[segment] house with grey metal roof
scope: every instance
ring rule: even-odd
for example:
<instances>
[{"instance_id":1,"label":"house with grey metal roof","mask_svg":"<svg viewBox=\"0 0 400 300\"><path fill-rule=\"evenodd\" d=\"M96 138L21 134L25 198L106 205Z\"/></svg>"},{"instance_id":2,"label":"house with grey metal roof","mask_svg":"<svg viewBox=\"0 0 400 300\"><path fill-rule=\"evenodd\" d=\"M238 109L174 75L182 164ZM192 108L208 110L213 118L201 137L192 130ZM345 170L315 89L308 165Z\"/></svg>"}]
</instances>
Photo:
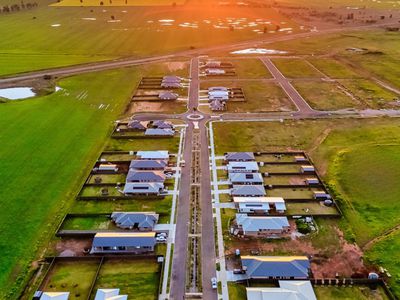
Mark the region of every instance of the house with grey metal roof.
<instances>
[{"instance_id":1,"label":"house with grey metal roof","mask_svg":"<svg viewBox=\"0 0 400 300\"><path fill-rule=\"evenodd\" d=\"M131 182L127 182L124 187L123 192L126 195L158 195L164 191L164 184L159 182L147 182L141 183Z\"/></svg>"},{"instance_id":2,"label":"house with grey metal roof","mask_svg":"<svg viewBox=\"0 0 400 300\"><path fill-rule=\"evenodd\" d=\"M69 298L70 293L68 292L43 292L40 297L40 300L68 300Z\"/></svg>"},{"instance_id":3,"label":"house with grey metal roof","mask_svg":"<svg viewBox=\"0 0 400 300\"><path fill-rule=\"evenodd\" d=\"M132 160L130 164L130 169L143 170L164 170L167 166L167 162L164 160L146 160L142 159L144 160Z\"/></svg>"},{"instance_id":4,"label":"house with grey metal roof","mask_svg":"<svg viewBox=\"0 0 400 300\"><path fill-rule=\"evenodd\" d=\"M169 158L169 152L164 150L159 150L157 151L137 151L136 155L137 159L144 160L168 160Z\"/></svg>"},{"instance_id":5,"label":"house with grey metal roof","mask_svg":"<svg viewBox=\"0 0 400 300\"><path fill-rule=\"evenodd\" d=\"M259 171L259 167L256 161L230 161L227 166L227 169L229 173L240 173L238 172L247 173L255 173Z\"/></svg>"},{"instance_id":6,"label":"house with grey metal roof","mask_svg":"<svg viewBox=\"0 0 400 300\"><path fill-rule=\"evenodd\" d=\"M160 216L154 212L114 212L110 215L112 220L116 225L118 228L126 229L144 231L152 231L157 223Z\"/></svg>"},{"instance_id":7,"label":"house with grey metal roof","mask_svg":"<svg viewBox=\"0 0 400 300\"><path fill-rule=\"evenodd\" d=\"M179 82L174 82L164 81L166 82L162 82L161 85L162 88L177 88L175 89L181 88L183 87L181 83Z\"/></svg>"},{"instance_id":8,"label":"house with grey metal roof","mask_svg":"<svg viewBox=\"0 0 400 300\"><path fill-rule=\"evenodd\" d=\"M236 225L234 228L238 230L238 232L246 236L253 236L274 237L290 232L290 225L286 217L257 216L250 216L246 214L236 214Z\"/></svg>"},{"instance_id":9,"label":"house with grey metal roof","mask_svg":"<svg viewBox=\"0 0 400 300\"><path fill-rule=\"evenodd\" d=\"M285 200L281 197L233 197L233 200L237 209L240 213L253 214L262 214L279 213L283 214L286 210Z\"/></svg>"},{"instance_id":10,"label":"house with grey metal roof","mask_svg":"<svg viewBox=\"0 0 400 300\"><path fill-rule=\"evenodd\" d=\"M211 92L219 91L223 91L228 92L229 89L226 87L209 87L208 90L209 94Z\"/></svg>"},{"instance_id":11,"label":"house with grey metal roof","mask_svg":"<svg viewBox=\"0 0 400 300\"><path fill-rule=\"evenodd\" d=\"M253 153L251 152L229 152L225 154L225 160L229 162L233 162L234 161L238 162L255 161L255 157Z\"/></svg>"},{"instance_id":12,"label":"house with grey metal roof","mask_svg":"<svg viewBox=\"0 0 400 300\"><path fill-rule=\"evenodd\" d=\"M120 295L120 289L116 288L114 289L98 289L96 293L95 298L94 300L127 300L129 296L125 295Z\"/></svg>"},{"instance_id":13,"label":"house with grey metal roof","mask_svg":"<svg viewBox=\"0 0 400 300\"><path fill-rule=\"evenodd\" d=\"M159 99L162 100L177 100L179 96L179 95L170 91L166 91L164 92L160 92L158 96Z\"/></svg>"},{"instance_id":14,"label":"house with grey metal roof","mask_svg":"<svg viewBox=\"0 0 400 300\"><path fill-rule=\"evenodd\" d=\"M136 130L146 130L149 122L147 121L146 121L133 120L129 122L127 126L129 128L127 129Z\"/></svg>"},{"instance_id":15,"label":"house with grey metal roof","mask_svg":"<svg viewBox=\"0 0 400 300\"><path fill-rule=\"evenodd\" d=\"M153 126L160 129L173 129L174 127L174 126L171 122L163 120L155 120L157 121L153 121Z\"/></svg>"},{"instance_id":16,"label":"house with grey metal roof","mask_svg":"<svg viewBox=\"0 0 400 300\"><path fill-rule=\"evenodd\" d=\"M262 176L261 173L229 173L229 181L234 185L263 185L264 181Z\"/></svg>"},{"instance_id":17,"label":"house with grey metal roof","mask_svg":"<svg viewBox=\"0 0 400 300\"><path fill-rule=\"evenodd\" d=\"M166 177L163 171L144 171L140 170L130 169L127 176L126 181L127 182L136 182L140 183L147 182L159 182L163 183L165 181Z\"/></svg>"},{"instance_id":18,"label":"house with grey metal roof","mask_svg":"<svg viewBox=\"0 0 400 300\"><path fill-rule=\"evenodd\" d=\"M279 287L246 287L247 300L306 300L317 300L312 286L310 281L304 280L296 281L298 280L279 280Z\"/></svg>"},{"instance_id":19,"label":"house with grey metal roof","mask_svg":"<svg viewBox=\"0 0 400 300\"><path fill-rule=\"evenodd\" d=\"M225 101L223 101L219 99L214 99L210 102L209 106L212 111L222 111L226 110L226 105Z\"/></svg>"},{"instance_id":20,"label":"house with grey metal roof","mask_svg":"<svg viewBox=\"0 0 400 300\"><path fill-rule=\"evenodd\" d=\"M241 256L242 267L246 273L248 279L308 279L311 272L309 259L305 256Z\"/></svg>"},{"instance_id":21,"label":"house with grey metal roof","mask_svg":"<svg viewBox=\"0 0 400 300\"><path fill-rule=\"evenodd\" d=\"M104 254L106 253L111 254L116 253L120 254L124 253L128 254L137 254L149 252L153 252L156 244L155 232L102 232L96 234L94 238L92 243L91 254Z\"/></svg>"},{"instance_id":22,"label":"house with grey metal roof","mask_svg":"<svg viewBox=\"0 0 400 300\"><path fill-rule=\"evenodd\" d=\"M265 189L263 185L234 185L231 191L231 195L233 196L250 197L256 197L265 196L266 194Z\"/></svg>"},{"instance_id":23,"label":"house with grey metal roof","mask_svg":"<svg viewBox=\"0 0 400 300\"><path fill-rule=\"evenodd\" d=\"M174 136L175 132L174 130L169 128L165 129L155 128L150 128L145 131L145 136Z\"/></svg>"}]
</instances>

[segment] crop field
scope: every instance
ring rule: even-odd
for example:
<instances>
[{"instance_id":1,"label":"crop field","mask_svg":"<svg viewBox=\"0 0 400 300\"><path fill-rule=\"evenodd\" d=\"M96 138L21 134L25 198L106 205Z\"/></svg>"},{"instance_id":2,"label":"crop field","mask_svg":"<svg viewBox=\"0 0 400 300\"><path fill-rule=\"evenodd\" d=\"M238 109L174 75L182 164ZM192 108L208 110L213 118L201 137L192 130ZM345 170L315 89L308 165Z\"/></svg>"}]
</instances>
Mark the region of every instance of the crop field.
<instances>
[{"instance_id":1,"label":"crop field","mask_svg":"<svg viewBox=\"0 0 400 300\"><path fill-rule=\"evenodd\" d=\"M255 122L245 123L215 123L214 127L216 139L217 154L232 151L253 151L285 149L302 149L309 153L315 164L336 197L345 216L345 220L339 224L345 234L346 240L355 241L362 247L372 239L397 226L400 222L399 205L397 200L400 194L400 190L397 185L400 167L398 155L400 144L400 121L393 119L379 118L377 119L349 119L343 120L339 123L334 120L306 121L295 121L260 123ZM397 267L393 265L392 259L399 259L398 254L389 248L382 246L379 250L379 255L372 256L371 260L382 265L394 274L398 274ZM396 291L398 291L398 285L392 280ZM391 237L397 241L398 236ZM387 258L379 260L379 256ZM225 127L230 127L228 132Z\"/></svg>"},{"instance_id":2,"label":"crop field","mask_svg":"<svg viewBox=\"0 0 400 300\"><path fill-rule=\"evenodd\" d=\"M299 59L285 59L280 58L271 60L285 77L289 78L321 78L325 76L316 69L305 60Z\"/></svg>"},{"instance_id":3,"label":"crop field","mask_svg":"<svg viewBox=\"0 0 400 300\"><path fill-rule=\"evenodd\" d=\"M54 230L62 215L71 202L94 162L98 157L108 135L111 131L112 124L128 101L132 90L132 85L139 79L136 69L124 69L83 75L64 79L58 83L63 90L47 96L21 101L11 101L0 105L0 124L2 131L0 142L3 146L0 150L0 177L3 184L0 193L1 218L0 225L3 240L9 246L1 248L0 253L3 258L0 263L0 298L8 298L3 294L7 291L16 292L26 278L29 262L34 258L35 252L47 240L47 236ZM17 234L23 230L24 235ZM16 284L16 288L10 288Z\"/></svg>"},{"instance_id":4,"label":"crop field","mask_svg":"<svg viewBox=\"0 0 400 300\"><path fill-rule=\"evenodd\" d=\"M255 30L263 30L265 25L274 33L265 33L272 36L287 34L286 32L274 32L276 25L284 22L295 31L299 31L299 26L288 20L270 8L260 8L256 10L247 8L214 7L210 8L206 6L146 7L54 7L46 0L40 0L38 8L5 15L0 18L0 52L13 58L14 64L4 58L0 60L0 75L97 60L110 59L129 56L140 57L186 50L254 38L259 38L260 32ZM236 21L243 25L254 21L255 26L230 30L229 24ZM24 57L20 61L17 56ZM244 24L242 18L247 18Z\"/></svg>"},{"instance_id":5,"label":"crop field","mask_svg":"<svg viewBox=\"0 0 400 300\"><path fill-rule=\"evenodd\" d=\"M292 84L302 96L310 105L311 107L317 110L335 110L352 108L357 107L359 108L362 107L355 98L353 99L350 94L346 94L346 92L340 89L336 83L321 82L315 81L297 81Z\"/></svg>"}]
</instances>

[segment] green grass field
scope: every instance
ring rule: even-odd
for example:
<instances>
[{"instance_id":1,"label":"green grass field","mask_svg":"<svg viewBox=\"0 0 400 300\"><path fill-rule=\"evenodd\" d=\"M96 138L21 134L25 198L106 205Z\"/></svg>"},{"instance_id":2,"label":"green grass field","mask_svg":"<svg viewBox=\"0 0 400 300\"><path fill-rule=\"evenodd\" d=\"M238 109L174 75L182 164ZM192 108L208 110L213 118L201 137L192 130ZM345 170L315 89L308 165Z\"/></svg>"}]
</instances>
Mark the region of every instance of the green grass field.
<instances>
[{"instance_id":1,"label":"green grass field","mask_svg":"<svg viewBox=\"0 0 400 300\"><path fill-rule=\"evenodd\" d=\"M266 67L260 59L254 58L248 58L244 59L229 59L229 62L232 62L234 66L236 73L239 78L272 78L272 76Z\"/></svg>"},{"instance_id":2,"label":"green grass field","mask_svg":"<svg viewBox=\"0 0 400 300\"><path fill-rule=\"evenodd\" d=\"M344 65L337 61L333 59L325 58L315 58L313 59L308 59L309 62L319 70L326 75L331 78L339 79L346 78L344 79L353 78L357 78L362 77Z\"/></svg>"},{"instance_id":3,"label":"green grass field","mask_svg":"<svg viewBox=\"0 0 400 300\"><path fill-rule=\"evenodd\" d=\"M158 299L158 290L160 278L159 266L155 260L146 259L134 260L129 261L121 259L122 260L106 260L103 264L100 271L99 276L96 282L95 289L102 288L114 288L118 287L120 290L120 294L127 294L129 299L136 299L153 300ZM94 299L93 295L91 299Z\"/></svg>"},{"instance_id":4,"label":"green grass field","mask_svg":"<svg viewBox=\"0 0 400 300\"><path fill-rule=\"evenodd\" d=\"M298 59L286 59L278 58L276 59L272 59L272 61L280 71L283 75L289 78L320 78L325 76L322 74L311 65L308 64L306 60Z\"/></svg>"},{"instance_id":5,"label":"green grass field","mask_svg":"<svg viewBox=\"0 0 400 300\"><path fill-rule=\"evenodd\" d=\"M1 208L0 228L3 240L9 246L1 248L0 253L3 258L0 263L0 298L13 299L26 278L30 261L34 258L36 250L46 242L48 235L52 233L63 213L68 207L98 156L111 129L112 123L123 109L138 78L136 69L125 69L84 75L64 79L58 83L64 90L48 96L22 101L9 102L0 105L0 126L2 130L0 137L1 148L0 177L3 184L0 193L0 204ZM9 295L5 297L6 291L11 291Z\"/></svg>"},{"instance_id":6,"label":"green grass field","mask_svg":"<svg viewBox=\"0 0 400 300\"><path fill-rule=\"evenodd\" d=\"M322 287L318 286L313 288L318 299L337 300L385 300L389 299L381 288L378 288L376 291L372 290L368 287L364 286L342 287L332 287L334 286L326 287Z\"/></svg>"}]
</instances>

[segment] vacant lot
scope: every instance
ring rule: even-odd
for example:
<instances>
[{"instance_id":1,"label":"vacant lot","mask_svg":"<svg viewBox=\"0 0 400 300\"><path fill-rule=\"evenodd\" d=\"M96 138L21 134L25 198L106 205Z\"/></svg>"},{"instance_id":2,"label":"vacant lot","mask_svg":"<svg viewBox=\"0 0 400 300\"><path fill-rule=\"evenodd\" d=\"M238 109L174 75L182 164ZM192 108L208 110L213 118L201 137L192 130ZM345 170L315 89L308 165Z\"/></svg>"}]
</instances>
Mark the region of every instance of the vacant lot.
<instances>
[{"instance_id":1,"label":"vacant lot","mask_svg":"<svg viewBox=\"0 0 400 300\"><path fill-rule=\"evenodd\" d=\"M325 76L316 69L305 60L297 59L272 59L273 62L283 75L289 78L320 78Z\"/></svg>"},{"instance_id":2,"label":"vacant lot","mask_svg":"<svg viewBox=\"0 0 400 300\"><path fill-rule=\"evenodd\" d=\"M180 136L176 135L172 138L161 138L156 140L147 138L139 139L141 138L129 139L110 139L106 146L106 150L113 151L111 150L120 151L128 151L151 150L167 150L172 153L177 153L179 148Z\"/></svg>"},{"instance_id":3,"label":"vacant lot","mask_svg":"<svg viewBox=\"0 0 400 300\"><path fill-rule=\"evenodd\" d=\"M319 70L326 75L331 78L337 79L341 79L346 78L344 79L353 78L358 78L361 76L344 65L334 59L324 58L315 58L313 59L308 59L309 62Z\"/></svg>"},{"instance_id":4,"label":"vacant lot","mask_svg":"<svg viewBox=\"0 0 400 300\"><path fill-rule=\"evenodd\" d=\"M158 290L160 278L160 272L158 263L154 260L147 259L133 260L116 260L106 260L102 266L95 286L95 290L99 288L114 288L118 287L120 289L120 293L128 295L129 299L136 299L153 300L158 299ZM94 299L93 294L91 299Z\"/></svg>"},{"instance_id":5,"label":"vacant lot","mask_svg":"<svg viewBox=\"0 0 400 300\"><path fill-rule=\"evenodd\" d=\"M339 85L335 83L306 81L297 81L293 83L294 86L302 96L310 105L313 108L317 110L327 110L325 111L344 109L362 107L362 105L354 98L352 98L351 94L347 94L344 90L340 89Z\"/></svg>"},{"instance_id":6,"label":"vacant lot","mask_svg":"<svg viewBox=\"0 0 400 300\"><path fill-rule=\"evenodd\" d=\"M20 286L24 281L29 263L34 257L35 252L53 231L65 210L70 204L99 154L110 131L112 123L129 100L132 87L138 79L135 69L125 69L73 77L62 80L59 84L64 90L48 96L22 101L9 102L0 105L0 124L2 131L0 138L1 150L0 177L3 184L0 193L1 218L0 225L3 241L7 247L1 247L0 280L0 298L12 299L14 295L4 296L5 291L19 291L10 287L16 283Z\"/></svg>"},{"instance_id":7,"label":"vacant lot","mask_svg":"<svg viewBox=\"0 0 400 300\"><path fill-rule=\"evenodd\" d=\"M313 288L318 299L337 300L384 300L389 299L384 292L383 289L379 288L376 290L372 290L368 287L364 286L342 287L322 287L318 286Z\"/></svg>"},{"instance_id":8,"label":"vacant lot","mask_svg":"<svg viewBox=\"0 0 400 300\"><path fill-rule=\"evenodd\" d=\"M272 76L266 67L260 59L256 58L248 58L244 59L229 59L229 62L232 62L234 66L236 73L238 77L243 79L248 78L272 78Z\"/></svg>"}]
</instances>

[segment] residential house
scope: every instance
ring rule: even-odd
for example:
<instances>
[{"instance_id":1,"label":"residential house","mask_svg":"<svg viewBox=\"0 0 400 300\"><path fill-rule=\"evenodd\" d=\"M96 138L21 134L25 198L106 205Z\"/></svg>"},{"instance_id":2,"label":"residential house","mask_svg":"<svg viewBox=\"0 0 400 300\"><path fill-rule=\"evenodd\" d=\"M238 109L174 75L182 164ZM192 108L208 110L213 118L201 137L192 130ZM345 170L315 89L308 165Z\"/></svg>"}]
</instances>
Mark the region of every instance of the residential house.
<instances>
[{"instance_id":1,"label":"residential house","mask_svg":"<svg viewBox=\"0 0 400 300\"><path fill-rule=\"evenodd\" d=\"M315 173L315 169L314 166L310 165L302 165L301 168L301 172L304 173Z\"/></svg>"},{"instance_id":2,"label":"residential house","mask_svg":"<svg viewBox=\"0 0 400 300\"><path fill-rule=\"evenodd\" d=\"M154 195L160 195L164 190L164 184L159 182L145 182L141 183L131 182L127 182L124 187L123 192L126 195L147 195L145 196Z\"/></svg>"},{"instance_id":3,"label":"residential house","mask_svg":"<svg viewBox=\"0 0 400 300\"><path fill-rule=\"evenodd\" d=\"M318 178L306 178L305 182L306 182L307 185L319 185L320 183Z\"/></svg>"},{"instance_id":4,"label":"residential house","mask_svg":"<svg viewBox=\"0 0 400 300\"><path fill-rule=\"evenodd\" d=\"M229 99L230 98L229 94L211 94L208 96L208 100L209 102L218 101L223 102L224 105L226 105L226 103Z\"/></svg>"},{"instance_id":5,"label":"residential house","mask_svg":"<svg viewBox=\"0 0 400 300\"><path fill-rule=\"evenodd\" d=\"M261 173L229 173L229 181L234 185L263 185L264 181L262 176Z\"/></svg>"},{"instance_id":6,"label":"residential house","mask_svg":"<svg viewBox=\"0 0 400 300\"><path fill-rule=\"evenodd\" d=\"M285 281L287 280L278 280L279 287L246 287L247 300L286 300L317 300L312 286L310 281L304 280L299 281L295 280Z\"/></svg>"},{"instance_id":7,"label":"residential house","mask_svg":"<svg viewBox=\"0 0 400 300\"><path fill-rule=\"evenodd\" d=\"M248 279L295 279L299 280L308 279L310 275L310 262L306 256L242 256L241 258L243 271L245 270Z\"/></svg>"},{"instance_id":8,"label":"residential house","mask_svg":"<svg viewBox=\"0 0 400 300\"><path fill-rule=\"evenodd\" d=\"M130 169L141 170L164 170L167 166L167 162L164 160L160 160L146 159L148 160L142 159L138 159L140 160L132 160L130 164Z\"/></svg>"},{"instance_id":9,"label":"residential house","mask_svg":"<svg viewBox=\"0 0 400 300\"><path fill-rule=\"evenodd\" d=\"M231 173L240 173L238 172L245 173L256 173L260 170L259 169L257 162L253 161L230 161L227 166L228 172Z\"/></svg>"},{"instance_id":10,"label":"residential house","mask_svg":"<svg viewBox=\"0 0 400 300\"><path fill-rule=\"evenodd\" d=\"M109 232L107 233L103 232L101 233L96 233L96 234L93 240L92 247L90 253L93 254L107 254L105 253L114 254L124 254L122 253L131 254L137 254L149 252L153 252L156 244L156 238L155 240L156 232Z\"/></svg>"},{"instance_id":11,"label":"residential house","mask_svg":"<svg viewBox=\"0 0 400 300\"><path fill-rule=\"evenodd\" d=\"M174 136L175 132L173 129L166 129L154 128L150 128L145 131L145 136Z\"/></svg>"},{"instance_id":12,"label":"residential house","mask_svg":"<svg viewBox=\"0 0 400 300\"><path fill-rule=\"evenodd\" d=\"M229 91L229 89L225 87L209 87L208 90L209 93L212 92L220 91L227 92Z\"/></svg>"},{"instance_id":13,"label":"residential house","mask_svg":"<svg viewBox=\"0 0 400 300\"><path fill-rule=\"evenodd\" d=\"M290 232L290 225L286 217L257 216L249 216L246 214L236 214L236 222L237 228L239 232L246 236L255 236L272 237L281 235Z\"/></svg>"},{"instance_id":14,"label":"residential house","mask_svg":"<svg viewBox=\"0 0 400 300\"><path fill-rule=\"evenodd\" d=\"M43 292L41 295L40 300L68 300L69 298L70 293L68 292Z\"/></svg>"},{"instance_id":15,"label":"residential house","mask_svg":"<svg viewBox=\"0 0 400 300\"><path fill-rule=\"evenodd\" d=\"M94 300L127 300L129 296L125 295L119 295L120 291L120 289L98 289L96 293L95 298Z\"/></svg>"},{"instance_id":16,"label":"residential house","mask_svg":"<svg viewBox=\"0 0 400 300\"><path fill-rule=\"evenodd\" d=\"M149 122L147 121L146 121L133 120L129 122L127 126L129 130L146 130Z\"/></svg>"},{"instance_id":17,"label":"residential house","mask_svg":"<svg viewBox=\"0 0 400 300\"><path fill-rule=\"evenodd\" d=\"M312 194L314 195L314 199L318 200L322 200L331 199L331 196L327 193L324 191L316 191Z\"/></svg>"},{"instance_id":18,"label":"residential house","mask_svg":"<svg viewBox=\"0 0 400 300\"><path fill-rule=\"evenodd\" d=\"M169 158L169 152L164 150L159 150L157 151L137 151L136 155L137 159L142 160L168 160Z\"/></svg>"},{"instance_id":19,"label":"residential house","mask_svg":"<svg viewBox=\"0 0 400 300\"><path fill-rule=\"evenodd\" d=\"M211 111L222 111L226 110L226 105L225 101L223 101L216 99L217 100L212 100L209 105Z\"/></svg>"},{"instance_id":20,"label":"residential house","mask_svg":"<svg viewBox=\"0 0 400 300\"><path fill-rule=\"evenodd\" d=\"M157 223L160 216L154 212L112 212L111 217L112 221L115 223L117 227L124 229L136 230L143 231L152 231Z\"/></svg>"},{"instance_id":21,"label":"residential house","mask_svg":"<svg viewBox=\"0 0 400 300\"><path fill-rule=\"evenodd\" d=\"M226 73L227 72L223 69L211 68L207 68L205 71L207 75L215 75L213 76L221 75L225 75Z\"/></svg>"},{"instance_id":22,"label":"residential house","mask_svg":"<svg viewBox=\"0 0 400 300\"><path fill-rule=\"evenodd\" d=\"M181 85L182 78L181 78L177 76L164 76L162 80L161 87L166 88L182 88L182 83Z\"/></svg>"},{"instance_id":23,"label":"residential house","mask_svg":"<svg viewBox=\"0 0 400 300\"><path fill-rule=\"evenodd\" d=\"M164 92L160 92L158 96L160 100L177 100L179 96L179 95L170 91L166 91Z\"/></svg>"},{"instance_id":24,"label":"residential house","mask_svg":"<svg viewBox=\"0 0 400 300\"><path fill-rule=\"evenodd\" d=\"M239 162L244 162L251 161L255 161L255 158L253 153L251 152L229 152L225 154L225 160L229 162L234 162L232 161Z\"/></svg>"},{"instance_id":25,"label":"residential house","mask_svg":"<svg viewBox=\"0 0 400 300\"><path fill-rule=\"evenodd\" d=\"M260 185L234 185L231 191L231 195L233 196L250 197L256 197L265 196L266 194L264 186Z\"/></svg>"},{"instance_id":26,"label":"residential house","mask_svg":"<svg viewBox=\"0 0 400 300\"><path fill-rule=\"evenodd\" d=\"M233 200L235 204L237 209L240 213L253 214L269 214L272 212L280 213L281 214L285 213L286 209L285 202L282 197L234 197Z\"/></svg>"},{"instance_id":27,"label":"residential house","mask_svg":"<svg viewBox=\"0 0 400 300\"><path fill-rule=\"evenodd\" d=\"M222 63L223 62L219 61L209 60L211 61L207 61L205 65L206 68L217 68L221 67Z\"/></svg>"},{"instance_id":28,"label":"residential house","mask_svg":"<svg viewBox=\"0 0 400 300\"><path fill-rule=\"evenodd\" d=\"M140 183L147 182L159 182L163 183L165 181L166 177L163 171L144 171L140 170L130 169L127 176L126 181L127 182L136 182Z\"/></svg>"},{"instance_id":29,"label":"residential house","mask_svg":"<svg viewBox=\"0 0 400 300\"><path fill-rule=\"evenodd\" d=\"M160 129L174 129L174 125L171 122L163 120L155 120L157 121L153 121L153 126Z\"/></svg>"}]
</instances>

